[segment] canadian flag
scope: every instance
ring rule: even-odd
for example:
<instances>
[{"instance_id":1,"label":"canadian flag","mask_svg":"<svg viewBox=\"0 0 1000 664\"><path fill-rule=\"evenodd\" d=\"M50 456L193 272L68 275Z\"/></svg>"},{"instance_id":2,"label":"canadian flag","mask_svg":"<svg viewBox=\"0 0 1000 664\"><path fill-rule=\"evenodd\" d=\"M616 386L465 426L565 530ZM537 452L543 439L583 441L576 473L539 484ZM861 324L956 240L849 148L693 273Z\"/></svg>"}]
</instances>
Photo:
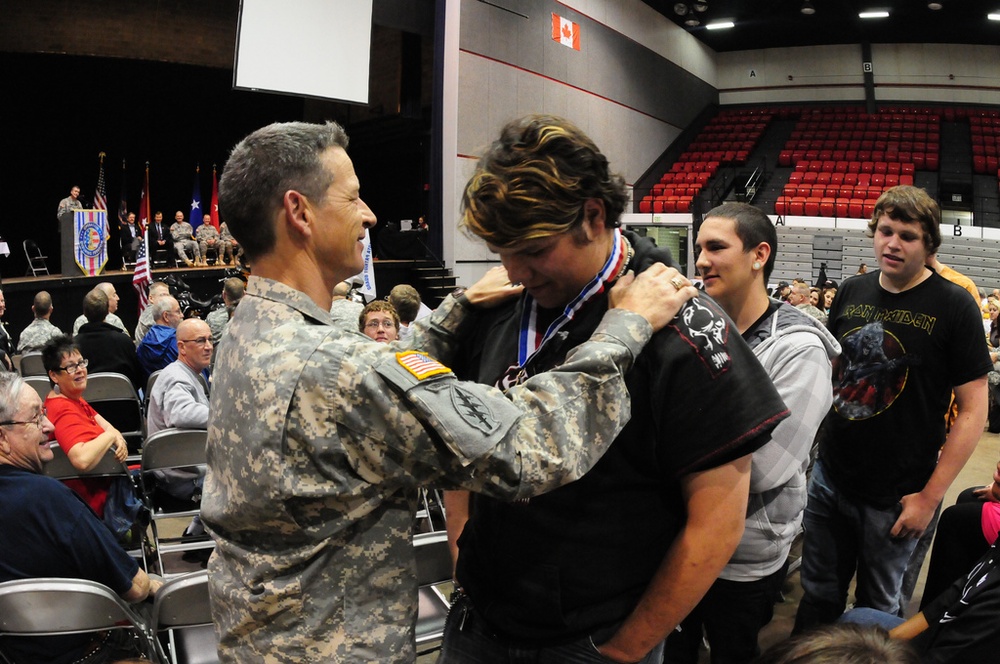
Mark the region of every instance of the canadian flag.
<instances>
[{"instance_id":1,"label":"canadian flag","mask_svg":"<svg viewBox=\"0 0 1000 664\"><path fill-rule=\"evenodd\" d=\"M580 26L576 23L552 13L552 39L566 46L578 51L580 50Z\"/></svg>"}]
</instances>

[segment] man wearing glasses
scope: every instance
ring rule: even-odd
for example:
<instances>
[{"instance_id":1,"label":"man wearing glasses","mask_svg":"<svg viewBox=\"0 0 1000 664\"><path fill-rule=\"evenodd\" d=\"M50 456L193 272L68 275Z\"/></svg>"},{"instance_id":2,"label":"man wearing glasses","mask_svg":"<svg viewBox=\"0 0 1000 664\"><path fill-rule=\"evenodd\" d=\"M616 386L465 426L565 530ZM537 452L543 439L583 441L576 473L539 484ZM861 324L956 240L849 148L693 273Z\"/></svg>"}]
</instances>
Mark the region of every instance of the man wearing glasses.
<instances>
[{"instance_id":1,"label":"man wearing glasses","mask_svg":"<svg viewBox=\"0 0 1000 664\"><path fill-rule=\"evenodd\" d=\"M0 512L0 581L53 576L88 579L104 584L130 603L142 601L159 587L117 543L111 533L78 496L61 482L41 475L43 465L54 457L47 440L53 429L39 396L16 373L0 373L0 500L5 507ZM126 644L117 642L118 635L128 639L126 630L114 630L105 641L95 642L93 634L41 637L5 637L2 641L3 652L15 661L71 662L89 655L98 661L95 651L111 653L110 660L129 654Z\"/></svg>"},{"instance_id":2,"label":"man wearing glasses","mask_svg":"<svg viewBox=\"0 0 1000 664\"><path fill-rule=\"evenodd\" d=\"M359 318L359 328L362 333L374 340L381 343L388 343L397 340L400 324L400 319L395 309L389 302L382 300L376 300L365 306Z\"/></svg>"},{"instance_id":3,"label":"man wearing glasses","mask_svg":"<svg viewBox=\"0 0 1000 664\"><path fill-rule=\"evenodd\" d=\"M211 363L213 347L210 327L201 319L193 318L182 321L177 329L178 359L161 371L151 391L147 421L147 436L168 428L207 429L209 416L209 399L204 372ZM157 489L165 492L176 499L199 502L205 473L204 468L190 468L155 471ZM186 531L185 535L200 535L204 530L201 525L200 518L196 516Z\"/></svg>"}]
</instances>

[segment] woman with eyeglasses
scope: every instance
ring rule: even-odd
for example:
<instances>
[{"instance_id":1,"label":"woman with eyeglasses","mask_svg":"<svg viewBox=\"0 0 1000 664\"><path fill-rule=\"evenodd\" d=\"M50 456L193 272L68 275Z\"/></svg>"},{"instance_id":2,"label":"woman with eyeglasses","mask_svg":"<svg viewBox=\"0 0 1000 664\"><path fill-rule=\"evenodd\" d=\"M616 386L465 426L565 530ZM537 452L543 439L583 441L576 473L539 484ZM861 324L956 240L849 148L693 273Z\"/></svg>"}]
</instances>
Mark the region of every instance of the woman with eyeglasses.
<instances>
[{"instance_id":1,"label":"woman with eyeglasses","mask_svg":"<svg viewBox=\"0 0 1000 664\"><path fill-rule=\"evenodd\" d=\"M45 400L46 412L54 427L55 438L75 469L86 472L96 466L110 449L119 461L124 462L128 453L126 443L119 431L93 409L82 397L87 385L87 360L83 358L78 347L69 336L61 335L47 342L42 351L42 362L54 387ZM64 481L68 486L79 494L102 519L111 478L103 477L88 477Z\"/></svg>"}]
</instances>

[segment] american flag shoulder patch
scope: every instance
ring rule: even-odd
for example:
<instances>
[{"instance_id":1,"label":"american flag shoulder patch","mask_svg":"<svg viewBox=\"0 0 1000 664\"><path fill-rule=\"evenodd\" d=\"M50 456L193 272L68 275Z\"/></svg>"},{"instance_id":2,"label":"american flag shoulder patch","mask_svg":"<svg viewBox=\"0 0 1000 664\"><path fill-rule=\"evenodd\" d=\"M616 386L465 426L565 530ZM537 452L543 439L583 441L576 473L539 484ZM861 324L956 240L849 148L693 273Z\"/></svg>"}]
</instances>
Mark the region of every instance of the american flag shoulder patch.
<instances>
[{"instance_id":1,"label":"american flag shoulder patch","mask_svg":"<svg viewBox=\"0 0 1000 664\"><path fill-rule=\"evenodd\" d=\"M396 353L397 362L415 377L419 380L423 380L432 376L452 373L450 369L426 354L418 351L406 351L404 352Z\"/></svg>"}]
</instances>

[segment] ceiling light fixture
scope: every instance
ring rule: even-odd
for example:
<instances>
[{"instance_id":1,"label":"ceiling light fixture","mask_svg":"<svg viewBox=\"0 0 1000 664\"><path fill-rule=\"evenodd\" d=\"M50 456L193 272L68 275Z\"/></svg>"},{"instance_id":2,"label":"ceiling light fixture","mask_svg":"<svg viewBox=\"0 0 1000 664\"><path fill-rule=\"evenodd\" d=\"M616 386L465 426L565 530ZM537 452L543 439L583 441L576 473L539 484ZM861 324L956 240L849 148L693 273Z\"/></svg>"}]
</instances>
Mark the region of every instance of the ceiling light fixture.
<instances>
[{"instance_id":1,"label":"ceiling light fixture","mask_svg":"<svg viewBox=\"0 0 1000 664\"><path fill-rule=\"evenodd\" d=\"M927 6L928 6L929 9L936 11L942 9L943 5L941 3L937 2L929 2Z\"/></svg>"},{"instance_id":2,"label":"ceiling light fixture","mask_svg":"<svg viewBox=\"0 0 1000 664\"><path fill-rule=\"evenodd\" d=\"M816 11L811 0L804 0L804 1L801 7L800 12L805 15L813 15Z\"/></svg>"},{"instance_id":3,"label":"ceiling light fixture","mask_svg":"<svg viewBox=\"0 0 1000 664\"><path fill-rule=\"evenodd\" d=\"M1000 21L1000 13L992 13L987 15L988 20L995 21Z\"/></svg>"},{"instance_id":4,"label":"ceiling light fixture","mask_svg":"<svg viewBox=\"0 0 1000 664\"><path fill-rule=\"evenodd\" d=\"M889 17L889 11L880 10L878 11L873 11L861 12L858 14L859 18L864 19L869 19L884 18Z\"/></svg>"},{"instance_id":5,"label":"ceiling light fixture","mask_svg":"<svg viewBox=\"0 0 1000 664\"><path fill-rule=\"evenodd\" d=\"M700 25L700 20L696 16L692 15L685 20L685 24L689 27L696 27Z\"/></svg>"},{"instance_id":6,"label":"ceiling light fixture","mask_svg":"<svg viewBox=\"0 0 1000 664\"><path fill-rule=\"evenodd\" d=\"M693 4L694 10L698 12L705 12L708 8L708 4L706 0L696 0Z\"/></svg>"},{"instance_id":7,"label":"ceiling light fixture","mask_svg":"<svg viewBox=\"0 0 1000 664\"><path fill-rule=\"evenodd\" d=\"M682 16L686 15L689 10L687 4L678 2L674 6L674 10L676 15Z\"/></svg>"},{"instance_id":8,"label":"ceiling light fixture","mask_svg":"<svg viewBox=\"0 0 1000 664\"><path fill-rule=\"evenodd\" d=\"M710 23L705 26L707 30L712 30L729 29L735 27L734 21L717 21L719 22Z\"/></svg>"}]
</instances>

